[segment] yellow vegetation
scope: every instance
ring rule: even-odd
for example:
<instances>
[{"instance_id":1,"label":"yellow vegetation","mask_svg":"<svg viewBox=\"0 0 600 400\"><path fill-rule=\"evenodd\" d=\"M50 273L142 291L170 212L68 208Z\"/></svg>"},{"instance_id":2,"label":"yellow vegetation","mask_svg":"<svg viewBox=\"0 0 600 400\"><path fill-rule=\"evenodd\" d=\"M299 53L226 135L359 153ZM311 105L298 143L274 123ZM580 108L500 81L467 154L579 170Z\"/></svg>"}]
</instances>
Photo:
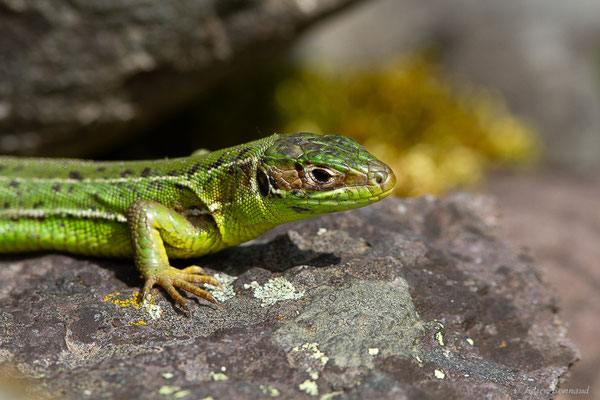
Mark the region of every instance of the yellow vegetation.
<instances>
[{"instance_id":1,"label":"yellow vegetation","mask_svg":"<svg viewBox=\"0 0 600 400\"><path fill-rule=\"evenodd\" d=\"M354 138L391 166L398 178L396 194L414 196L430 193L438 194L461 185L477 182L485 169L495 165L527 162L536 158L539 148L537 136L531 128L508 112L499 98L488 91L466 87L451 87L427 57L417 56L374 71L368 71L336 77L304 69L281 82L276 91L277 105L287 131L307 131L327 133L341 133Z\"/></svg>"}]
</instances>

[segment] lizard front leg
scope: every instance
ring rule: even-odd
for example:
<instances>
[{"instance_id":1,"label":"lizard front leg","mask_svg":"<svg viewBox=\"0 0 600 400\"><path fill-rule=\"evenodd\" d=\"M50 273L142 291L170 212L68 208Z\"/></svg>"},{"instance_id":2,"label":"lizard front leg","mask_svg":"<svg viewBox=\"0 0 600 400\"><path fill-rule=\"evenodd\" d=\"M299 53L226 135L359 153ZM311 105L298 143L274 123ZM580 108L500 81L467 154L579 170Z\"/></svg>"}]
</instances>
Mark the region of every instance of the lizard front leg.
<instances>
[{"instance_id":1,"label":"lizard front leg","mask_svg":"<svg viewBox=\"0 0 600 400\"><path fill-rule=\"evenodd\" d=\"M136 266L145 280L141 299L145 299L151 288L156 284L162 286L176 302L188 311L186 302L176 289L177 287L197 295L218 305L218 303L211 294L192 283L207 283L221 288L217 280L204 274L203 268L196 266L191 266L181 270L170 266L165 244L177 250L183 254L200 255L218 239L219 232L216 226L209 225L198 227L194 225L179 213L159 203L148 201L136 201L129 206L126 215L131 234L134 257Z\"/></svg>"}]
</instances>

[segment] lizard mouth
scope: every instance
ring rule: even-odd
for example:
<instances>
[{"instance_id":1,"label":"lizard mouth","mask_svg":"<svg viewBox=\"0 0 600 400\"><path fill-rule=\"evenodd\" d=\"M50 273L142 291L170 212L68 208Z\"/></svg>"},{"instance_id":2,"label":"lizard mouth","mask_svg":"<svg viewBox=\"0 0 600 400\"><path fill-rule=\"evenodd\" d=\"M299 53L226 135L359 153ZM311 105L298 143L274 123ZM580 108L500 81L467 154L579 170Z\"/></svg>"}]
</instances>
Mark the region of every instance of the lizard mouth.
<instances>
[{"instance_id":1,"label":"lizard mouth","mask_svg":"<svg viewBox=\"0 0 600 400\"><path fill-rule=\"evenodd\" d=\"M318 199L314 198L308 198L298 201L310 205L335 206L350 206L355 205L356 207L361 206L367 205L378 201L390 195L393 191L393 187L388 189L377 194L366 197L348 198L338 198L334 197L328 198L322 198ZM348 207L351 208L356 208L354 207Z\"/></svg>"}]
</instances>

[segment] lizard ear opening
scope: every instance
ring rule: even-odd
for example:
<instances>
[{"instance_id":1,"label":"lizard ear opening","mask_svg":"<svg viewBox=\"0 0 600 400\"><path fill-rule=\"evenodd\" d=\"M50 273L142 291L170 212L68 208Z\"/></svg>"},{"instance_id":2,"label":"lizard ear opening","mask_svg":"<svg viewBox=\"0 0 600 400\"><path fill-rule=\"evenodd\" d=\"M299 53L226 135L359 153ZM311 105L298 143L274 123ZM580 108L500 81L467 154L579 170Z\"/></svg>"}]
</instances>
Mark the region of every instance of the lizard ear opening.
<instances>
[{"instance_id":1,"label":"lizard ear opening","mask_svg":"<svg viewBox=\"0 0 600 400\"><path fill-rule=\"evenodd\" d=\"M269 185L268 178L264 171L258 169L257 174L257 179L258 187L260 192L263 197L267 197L270 191L270 187Z\"/></svg>"}]
</instances>

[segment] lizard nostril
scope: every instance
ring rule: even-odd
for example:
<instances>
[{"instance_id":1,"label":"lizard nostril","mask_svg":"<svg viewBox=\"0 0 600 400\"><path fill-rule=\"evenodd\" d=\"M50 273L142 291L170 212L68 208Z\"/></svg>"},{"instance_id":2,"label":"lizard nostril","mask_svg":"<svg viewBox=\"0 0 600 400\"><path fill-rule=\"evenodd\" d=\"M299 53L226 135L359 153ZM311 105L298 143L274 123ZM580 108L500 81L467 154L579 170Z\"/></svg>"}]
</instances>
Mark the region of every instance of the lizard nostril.
<instances>
[{"instance_id":1,"label":"lizard nostril","mask_svg":"<svg viewBox=\"0 0 600 400\"><path fill-rule=\"evenodd\" d=\"M379 185L380 185L384 182L385 182L388 176L387 172L383 171L376 171L369 173L369 180Z\"/></svg>"}]
</instances>

